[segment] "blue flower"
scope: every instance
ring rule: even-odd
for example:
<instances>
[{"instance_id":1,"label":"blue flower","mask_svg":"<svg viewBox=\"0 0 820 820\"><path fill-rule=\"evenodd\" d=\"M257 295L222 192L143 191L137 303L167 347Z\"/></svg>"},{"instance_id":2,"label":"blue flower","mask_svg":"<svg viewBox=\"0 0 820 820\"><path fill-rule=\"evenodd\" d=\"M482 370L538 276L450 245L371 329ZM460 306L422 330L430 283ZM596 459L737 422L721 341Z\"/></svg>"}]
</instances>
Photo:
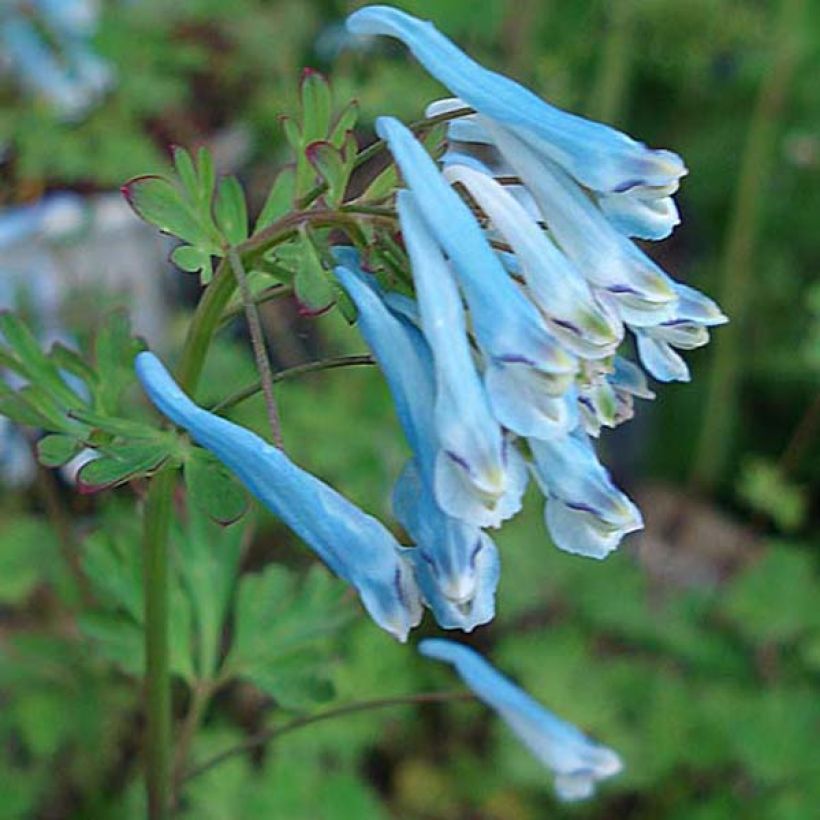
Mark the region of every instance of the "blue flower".
<instances>
[{"instance_id":1,"label":"blue flower","mask_svg":"<svg viewBox=\"0 0 820 820\"><path fill-rule=\"evenodd\" d=\"M590 436L598 437L602 427L613 428L632 418L634 414L634 398L653 399L655 394L648 388L645 374L637 365L621 356L617 355L607 362L584 362L578 382L577 391L581 425Z\"/></svg>"},{"instance_id":2,"label":"blue flower","mask_svg":"<svg viewBox=\"0 0 820 820\"><path fill-rule=\"evenodd\" d=\"M709 327L723 324L729 321L714 301L692 288L676 282L675 286L678 296L678 300L673 318L652 327L635 328L639 356L646 370L658 381L689 381L690 377L688 366L674 348L689 350L706 345L709 340Z\"/></svg>"},{"instance_id":3,"label":"blue flower","mask_svg":"<svg viewBox=\"0 0 820 820\"><path fill-rule=\"evenodd\" d=\"M577 365L576 359L562 347L551 333L538 309L510 277L484 236L480 226L465 204L443 178L432 159L404 125L391 118L380 118L377 123L378 132L386 139L411 193L420 219L435 242L447 255L470 309L471 323L479 346L487 359L486 387L493 412L500 423L516 433L549 435L566 428L565 403L550 401L562 397L571 385ZM527 407L525 399L516 400L517 391L524 389L531 396L536 393L543 397L537 404L538 416L543 429L533 430L532 406Z\"/></svg>"},{"instance_id":4,"label":"blue flower","mask_svg":"<svg viewBox=\"0 0 820 820\"><path fill-rule=\"evenodd\" d=\"M564 252L583 273L589 283L616 306L619 314L625 323L638 326L654 325L671 318L677 298L672 281L647 255L616 229L586 193L556 164L535 154L530 147L510 133L489 123L487 127L505 158L525 183L550 231Z\"/></svg>"},{"instance_id":5,"label":"blue flower","mask_svg":"<svg viewBox=\"0 0 820 820\"><path fill-rule=\"evenodd\" d=\"M620 193L635 188L662 188L673 183L687 171L679 156L669 151L651 149L612 128L565 112L548 104L512 80L484 68L471 59L429 23L387 6L370 6L358 10L348 18L347 25L351 33L365 35L389 35L402 41L427 70L464 102L486 118L502 125L540 154L561 165L587 188L602 192Z\"/></svg>"},{"instance_id":6,"label":"blue flower","mask_svg":"<svg viewBox=\"0 0 820 820\"><path fill-rule=\"evenodd\" d=\"M309 545L333 571L356 588L366 609L376 623L402 641L421 618L419 591L411 568L394 538L380 522L363 512L332 488L296 465L280 450L270 445L254 433L195 405L179 388L157 358L152 353L142 352L136 359L137 374L146 392L158 409L172 421L189 432L193 439L216 455L252 493Z\"/></svg>"},{"instance_id":7,"label":"blue flower","mask_svg":"<svg viewBox=\"0 0 820 820\"><path fill-rule=\"evenodd\" d=\"M598 782L619 773L624 767L618 755L610 749L593 741L574 726L553 714L497 670L477 652L462 644L442 639L427 639L419 642L419 652L425 656L451 664L474 694L497 713L538 760L554 772L558 797L567 802L591 797Z\"/></svg>"},{"instance_id":8,"label":"blue flower","mask_svg":"<svg viewBox=\"0 0 820 820\"><path fill-rule=\"evenodd\" d=\"M643 521L639 510L627 496L614 485L606 469L602 466L588 437L583 430L577 429L570 435L547 441L529 439L534 461L534 473L547 498L545 513L546 524L555 545L567 552L601 559L617 548L624 536L643 527Z\"/></svg>"},{"instance_id":9,"label":"blue flower","mask_svg":"<svg viewBox=\"0 0 820 820\"><path fill-rule=\"evenodd\" d=\"M441 452L434 421L434 373L430 350L420 332L403 316L392 313L359 268L357 256L352 249L336 249L336 256L344 264L336 269L336 275L358 308L360 331L377 359L391 389L398 415L414 455L397 483L393 496L394 513L418 546L405 554L413 560L422 594L442 628L460 628L468 631L494 617L494 599L499 573L497 550L491 539L476 526L447 514L437 500L434 491L437 458ZM522 479L526 482L526 471L521 463Z\"/></svg>"},{"instance_id":10,"label":"blue flower","mask_svg":"<svg viewBox=\"0 0 820 820\"><path fill-rule=\"evenodd\" d=\"M452 155L445 165L444 176L452 183L461 183L486 215L497 232L511 247L513 256L526 284L528 293L547 319L550 330L567 349L581 357L596 359L611 355L623 339L623 327L617 317L597 301L579 269L559 250L524 204L509 190L495 181L490 174L455 162Z\"/></svg>"},{"instance_id":11,"label":"blue flower","mask_svg":"<svg viewBox=\"0 0 820 820\"><path fill-rule=\"evenodd\" d=\"M526 469L517 451L509 446L493 413L470 351L462 302L454 278L440 249L421 215L413 197L408 191L400 191L398 198L398 209L402 231L413 274L421 325L432 355L435 378L434 419L439 447L435 468L436 497L444 510L452 515L480 526L496 526L519 510L526 481Z\"/></svg>"},{"instance_id":12,"label":"blue flower","mask_svg":"<svg viewBox=\"0 0 820 820\"><path fill-rule=\"evenodd\" d=\"M489 536L476 526L447 515L439 506L429 485L422 480L421 472L415 459L410 459L395 486L393 494L393 510L398 520L416 543L416 548L407 551L408 557L413 560L417 579L424 601L431 609L439 626L445 629L460 629L467 632L492 620L495 614L495 597L500 575L500 562L497 547Z\"/></svg>"}]
</instances>

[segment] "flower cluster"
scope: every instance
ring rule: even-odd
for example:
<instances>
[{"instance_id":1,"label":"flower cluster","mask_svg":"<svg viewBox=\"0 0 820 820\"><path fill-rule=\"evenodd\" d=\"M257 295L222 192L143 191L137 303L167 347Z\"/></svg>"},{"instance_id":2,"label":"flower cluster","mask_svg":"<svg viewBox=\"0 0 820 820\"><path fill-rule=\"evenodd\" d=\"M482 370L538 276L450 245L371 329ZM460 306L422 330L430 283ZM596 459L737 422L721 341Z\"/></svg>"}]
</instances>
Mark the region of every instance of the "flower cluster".
<instances>
[{"instance_id":1,"label":"flower cluster","mask_svg":"<svg viewBox=\"0 0 820 820\"><path fill-rule=\"evenodd\" d=\"M78 118L110 88L113 78L110 65L93 51L90 41L96 28L100 4L92 0L31 0L27 2L9 1L0 10L0 39L7 63L26 90L48 101L63 118L70 120Z\"/></svg>"},{"instance_id":2,"label":"flower cluster","mask_svg":"<svg viewBox=\"0 0 820 820\"><path fill-rule=\"evenodd\" d=\"M702 294L670 279L632 240L664 238L679 221L672 196L686 170L676 153L650 149L615 130L555 109L512 81L476 65L431 25L392 8L377 6L358 10L347 21L352 34L396 36L457 97L432 104L429 115L461 111L449 121L447 150L438 164L405 126L389 116L377 120L377 130L388 146L405 185L395 197L402 242L411 265L415 299L385 290L368 270L366 258L352 247L334 247L337 279L358 309L358 326L384 374L412 454L393 488L393 510L415 546L402 547L386 528L253 433L200 408L184 395L152 353L139 354L136 370L147 392L160 410L227 465L252 492L310 545L335 573L353 585L374 621L403 642L427 605L442 628L469 631L493 619L500 566L498 550L487 531L518 513L530 473L545 493L545 521L555 545L569 552L602 559L643 522L639 510L613 482L595 453L594 438L632 417L634 398L652 398L644 371L660 381L687 380L689 371L676 349L690 349L708 342L708 327L726 321L717 306ZM620 771L620 759L541 707L466 646L431 639L419 645L423 654L453 664L466 682L555 773L558 796L572 800L590 795L596 781ZM628 333L632 335L642 367L621 352Z\"/></svg>"}]
</instances>

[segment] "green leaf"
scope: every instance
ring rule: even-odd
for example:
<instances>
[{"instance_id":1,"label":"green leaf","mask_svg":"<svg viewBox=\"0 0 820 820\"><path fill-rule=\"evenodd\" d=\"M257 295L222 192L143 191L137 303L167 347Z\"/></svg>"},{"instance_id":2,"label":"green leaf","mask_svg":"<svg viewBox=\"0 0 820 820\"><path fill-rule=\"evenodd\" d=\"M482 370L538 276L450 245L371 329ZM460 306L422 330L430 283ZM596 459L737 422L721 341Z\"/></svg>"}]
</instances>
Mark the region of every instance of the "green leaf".
<instances>
[{"instance_id":1,"label":"green leaf","mask_svg":"<svg viewBox=\"0 0 820 820\"><path fill-rule=\"evenodd\" d=\"M186 272L200 274L202 285L207 284L212 279L213 273L211 253L203 249L187 245L181 245L174 249L171 255L171 261L181 269Z\"/></svg>"},{"instance_id":2,"label":"green leaf","mask_svg":"<svg viewBox=\"0 0 820 820\"><path fill-rule=\"evenodd\" d=\"M334 147L341 149L345 143L348 133L353 131L357 122L359 112L357 103L354 99L344 108L338 117L329 135L328 140Z\"/></svg>"},{"instance_id":3,"label":"green leaf","mask_svg":"<svg viewBox=\"0 0 820 820\"><path fill-rule=\"evenodd\" d=\"M51 348L48 355L50 360L60 369L65 371L82 380L89 388L93 389L97 382L97 375L94 370L85 360L80 353L64 345L60 342L56 342Z\"/></svg>"},{"instance_id":4,"label":"green leaf","mask_svg":"<svg viewBox=\"0 0 820 820\"><path fill-rule=\"evenodd\" d=\"M299 246L301 254L298 267L294 281L295 294L300 306L300 314L308 316L317 316L329 310L335 302L337 291L329 274L323 267L315 246L308 233L305 229L301 234Z\"/></svg>"},{"instance_id":5,"label":"green leaf","mask_svg":"<svg viewBox=\"0 0 820 820\"><path fill-rule=\"evenodd\" d=\"M223 179L219 185L214 208L216 223L230 244L236 246L248 238L248 218L244 192L238 180L233 175Z\"/></svg>"},{"instance_id":6,"label":"green leaf","mask_svg":"<svg viewBox=\"0 0 820 820\"><path fill-rule=\"evenodd\" d=\"M105 455L85 464L80 470L77 476L77 484L81 492L92 492L115 486L138 477L142 477L156 470L168 457L170 453L166 443L158 444L130 444L106 448Z\"/></svg>"},{"instance_id":7,"label":"green leaf","mask_svg":"<svg viewBox=\"0 0 820 820\"><path fill-rule=\"evenodd\" d=\"M203 512L216 521L223 524L234 522L242 516L247 508L247 498L243 490L230 473L220 462L203 449L197 448L192 450L185 462L184 475L190 498Z\"/></svg>"},{"instance_id":8,"label":"green leaf","mask_svg":"<svg viewBox=\"0 0 820 820\"><path fill-rule=\"evenodd\" d=\"M100 430L111 435L131 439L146 439L156 442L161 440L170 448L176 439L172 433L160 430L150 425L130 420L102 414L89 410L81 409L71 411L71 416L94 429Z\"/></svg>"},{"instance_id":9,"label":"green leaf","mask_svg":"<svg viewBox=\"0 0 820 820\"><path fill-rule=\"evenodd\" d=\"M79 627L83 633L97 644L98 650L102 656L119 667L128 674L139 678L144 672L144 641L143 630L139 624L117 613L101 611L81 613L78 619Z\"/></svg>"},{"instance_id":10,"label":"green leaf","mask_svg":"<svg viewBox=\"0 0 820 820\"><path fill-rule=\"evenodd\" d=\"M297 123L291 117L285 116L281 116L280 121L286 138L292 150L297 153L301 153L303 143L302 134Z\"/></svg>"},{"instance_id":11,"label":"green leaf","mask_svg":"<svg viewBox=\"0 0 820 820\"><path fill-rule=\"evenodd\" d=\"M287 166L280 171L276 177L254 228L254 234L267 227L289 211L294 198L295 170L294 166Z\"/></svg>"},{"instance_id":12,"label":"green leaf","mask_svg":"<svg viewBox=\"0 0 820 820\"><path fill-rule=\"evenodd\" d=\"M173 543L178 560L177 565L182 587L190 599L192 618L196 634L196 666L200 677L211 678L216 674L225 623L237 581L245 536L245 521L229 526L217 525L195 505L189 505L184 526L176 522L172 530Z\"/></svg>"},{"instance_id":13,"label":"green leaf","mask_svg":"<svg viewBox=\"0 0 820 820\"><path fill-rule=\"evenodd\" d=\"M316 141L309 144L305 149L305 155L327 185L326 199L330 207L336 207L342 200L348 181L348 168L340 151L328 142L324 141Z\"/></svg>"},{"instance_id":14,"label":"green leaf","mask_svg":"<svg viewBox=\"0 0 820 820\"><path fill-rule=\"evenodd\" d=\"M178 146L173 147L173 158L176 171L184 188L193 198L197 198L199 193L199 177L190 154L184 147Z\"/></svg>"},{"instance_id":15,"label":"green leaf","mask_svg":"<svg viewBox=\"0 0 820 820\"><path fill-rule=\"evenodd\" d=\"M788 545L775 545L759 560L745 570L732 584L722 598L721 609L743 635L756 644L772 641L790 641L813 628L820 628L820 611L817 606L819 582L816 560L810 553Z\"/></svg>"},{"instance_id":16,"label":"green leaf","mask_svg":"<svg viewBox=\"0 0 820 820\"><path fill-rule=\"evenodd\" d=\"M197 153L197 168L199 175L199 202L205 207L209 209L214 189L216 176L212 154L204 147L200 147Z\"/></svg>"},{"instance_id":17,"label":"green leaf","mask_svg":"<svg viewBox=\"0 0 820 820\"><path fill-rule=\"evenodd\" d=\"M332 99L330 86L326 78L320 73L311 68L307 68L303 71L301 83L302 129L302 145L324 139L329 135Z\"/></svg>"},{"instance_id":18,"label":"green leaf","mask_svg":"<svg viewBox=\"0 0 820 820\"><path fill-rule=\"evenodd\" d=\"M29 403L25 397L15 392L0 379L0 414L21 425L37 428L50 429L51 425L49 418Z\"/></svg>"},{"instance_id":19,"label":"green leaf","mask_svg":"<svg viewBox=\"0 0 820 820\"><path fill-rule=\"evenodd\" d=\"M69 407L82 405L82 400L64 381L58 369L42 350L35 336L17 315L10 312L0 312L0 331L9 345L14 351L18 359L25 369L32 384L42 388L54 396L55 400Z\"/></svg>"},{"instance_id":20,"label":"green leaf","mask_svg":"<svg viewBox=\"0 0 820 820\"><path fill-rule=\"evenodd\" d=\"M320 567L314 566L300 586L293 572L279 565L270 565L261 573L246 576L241 580L236 611L235 638L226 666L232 674L247 678L288 708L301 708L310 705L328 694L327 680L332 636L348 623L351 612L345 600L345 587Z\"/></svg>"},{"instance_id":21,"label":"green leaf","mask_svg":"<svg viewBox=\"0 0 820 820\"><path fill-rule=\"evenodd\" d=\"M99 379L99 386L95 396L96 410L102 414L116 416L121 403L124 399L127 388L136 381L133 365L134 359L139 352L145 349L144 341L132 336L130 322L127 313L123 310L116 310L110 314L97 333L94 344L94 356Z\"/></svg>"},{"instance_id":22,"label":"green leaf","mask_svg":"<svg viewBox=\"0 0 820 820\"><path fill-rule=\"evenodd\" d=\"M54 434L43 437L37 444L37 453L40 463L48 467L58 467L68 462L79 450L82 444L74 438L63 434Z\"/></svg>"},{"instance_id":23,"label":"green leaf","mask_svg":"<svg viewBox=\"0 0 820 820\"><path fill-rule=\"evenodd\" d=\"M203 225L200 215L186 200L179 189L166 178L155 176L133 178L123 189L128 201L139 216L165 233L176 236L191 245L218 250L218 243L207 225Z\"/></svg>"},{"instance_id":24,"label":"green leaf","mask_svg":"<svg viewBox=\"0 0 820 820\"><path fill-rule=\"evenodd\" d=\"M54 568L54 562L58 560L56 535L46 523L32 516L5 518L0 533L0 603L7 605L15 605L23 603L39 584L48 579Z\"/></svg>"}]
</instances>

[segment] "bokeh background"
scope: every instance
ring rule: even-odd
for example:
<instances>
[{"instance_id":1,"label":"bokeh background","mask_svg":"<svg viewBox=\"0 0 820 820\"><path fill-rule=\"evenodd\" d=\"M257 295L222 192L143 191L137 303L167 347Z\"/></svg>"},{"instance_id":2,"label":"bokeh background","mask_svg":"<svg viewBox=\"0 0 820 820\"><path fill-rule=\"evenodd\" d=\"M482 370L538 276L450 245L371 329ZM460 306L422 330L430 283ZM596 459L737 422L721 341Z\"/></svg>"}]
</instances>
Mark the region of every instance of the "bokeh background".
<instances>
[{"instance_id":1,"label":"bokeh background","mask_svg":"<svg viewBox=\"0 0 820 820\"><path fill-rule=\"evenodd\" d=\"M820 587L817 562L820 401L820 4L815 0L407 0L396 4L434 22L482 62L515 77L561 107L617 125L647 143L682 153L690 170L678 199L684 224L649 251L671 274L716 298L733 321L690 356L692 383L664 386L631 423L602 439L613 473L645 510L647 528L603 564L565 555L548 543L537 493L498 537L504 564L496 622L469 638L545 703L623 753L627 770L589 803L568 808L555 803L549 777L499 723L474 704L405 707L321 724L229 761L190 783L180 814L193 818L528 820L575 818L811 820L820 805ZM237 173L256 208L288 154L278 115L295 111L301 68L309 64L331 76L336 101L359 100L358 140L367 145L378 113L413 122L442 90L396 44L382 40L351 50L340 22L356 4L335 0L138 0L102 3L62 40L24 3L8 0L0 6L0 306L22 309L46 340L88 337L109 308L125 304L138 331L172 358L199 290L196 279L171 267L168 245L133 216L116 191L129 177L168 169L170 144L211 147L221 171ZM139 818L140 701L126 647L105 641L104 622L78 619L63 595L67 575L53 516L55 502L79 533L134 529L128 489L106 499L77 495L65 474L36 470L25 434L4 425L0 470L0 818ZM312 376L280 387L285 437L290 455L389 523L388 490L407 453L384 385L374 370L361 368ZM455 687L455 680L358 618L346 628L333 646L335 702ZM262 313L277 368L364 347L337 311L319 320L301 319L291 301L279 300ZM272 700L248 684L222 691L207 713L194 755L224 748L269 722ZM253 379L252 359L240 326L222 335L209 362L203 400L215 400ZM273 520L262 519L242 562L245 572L257 571L273 559L307 563L305 554ZM42 69L16 26L23 14L64 77ZM251 400L235 416L248 425L264 426L262 405Z\"/></svg>"}]
</instances>

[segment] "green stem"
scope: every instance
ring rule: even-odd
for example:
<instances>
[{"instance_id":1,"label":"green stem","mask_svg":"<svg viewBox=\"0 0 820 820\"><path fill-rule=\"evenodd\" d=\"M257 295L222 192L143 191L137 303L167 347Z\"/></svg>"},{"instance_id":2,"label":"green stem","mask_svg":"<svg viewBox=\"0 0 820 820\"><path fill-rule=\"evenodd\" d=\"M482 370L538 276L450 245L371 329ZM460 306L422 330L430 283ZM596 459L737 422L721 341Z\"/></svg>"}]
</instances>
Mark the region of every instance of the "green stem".
<instances>
[{"instance_id":1,"label":"green stem","mask_svg":"<svg viewBox=\"0 0 820 820\"><path fill-rule=\"evenodd\" d=\"M346 355L321 360L291 367L273 374L271 378L273 383L314 372L344 367L375 364L375 360L370 355ZM222 400L211 408L211 412L220 412L233 407L257 394L262 388L262 381L256 381Z\"/></svg>"},{"instance_id":2,"label":"green stem","mask_svg":"<svg viewBox=\"0 0 820 820\"><path fill-rule=\"evenodd\" d=\"M165 468L151 480L143 519L144 583L147 727L145 756L146 780L150 820L166 820L169 816L171 801L171 711L168 636L168 539L171 517L171 504L176 475L174 471ZM228 261L223 258L214 277L198 304L188 330L177 374L178 383L193 398L203 370L205 359L213 337L220 326L222 315L237 286L236 276ZM293 236L302 222L345 227L352 231L360 230L354 216L326 210L290 213L238 247L238 255L244 263Z\"/></svg>"},{"instance_id":3,"label":"green stem","mask_svg":"<svg viewBox=\"0 0 820 820\"><path fill-rule=\"evenodd\" d=\"M774 159L780 118L799 53L798 44L804 0L782 0L778 22L772 39L773 59L771 67L761 84L749 127L724 255L722 280L718 300L731 322L716 334L710 379L705 401L705 408L692 477L693 481L701 490L713 491L723 475L729 455L737 406L737 397L744 361L743 349L748 300L755 289L754 278L755 272L754 255L761 216L763 190L769 179Z\"/></svg>"},{"instance_id":4,"label":"green stem","mask_svg":"<svg viewBox=\"0 0 820 820\"><path fill-rule=\"evenodd\" d=\"M411 695L357 702L325 711L314 715L297 718L279 727L263 731L250 737L241 743L227 749L189 771L182 779L186 782L203 774L228 759L266 744L272 740L312 724L356 713L397 706L456 701L470 701L476 699L473 694L465 692L429 692Z\"/></svg>"},{"instance_id":5,"label":"green stem","mask_svg":"<svg viewBox=\"0 0 820 820\"><path fill-rule=\"evenodd\" d=\"M143 541L146 679L147 728L146 747L146 779L150 820L164 820L170 816L170 785L171 713L168 635L168 572L167 537L170 524L172 492L175 480L175 473L165 469L152 479L149 487L144 516L144 537Z\"/></svg>"}]
</instances>

